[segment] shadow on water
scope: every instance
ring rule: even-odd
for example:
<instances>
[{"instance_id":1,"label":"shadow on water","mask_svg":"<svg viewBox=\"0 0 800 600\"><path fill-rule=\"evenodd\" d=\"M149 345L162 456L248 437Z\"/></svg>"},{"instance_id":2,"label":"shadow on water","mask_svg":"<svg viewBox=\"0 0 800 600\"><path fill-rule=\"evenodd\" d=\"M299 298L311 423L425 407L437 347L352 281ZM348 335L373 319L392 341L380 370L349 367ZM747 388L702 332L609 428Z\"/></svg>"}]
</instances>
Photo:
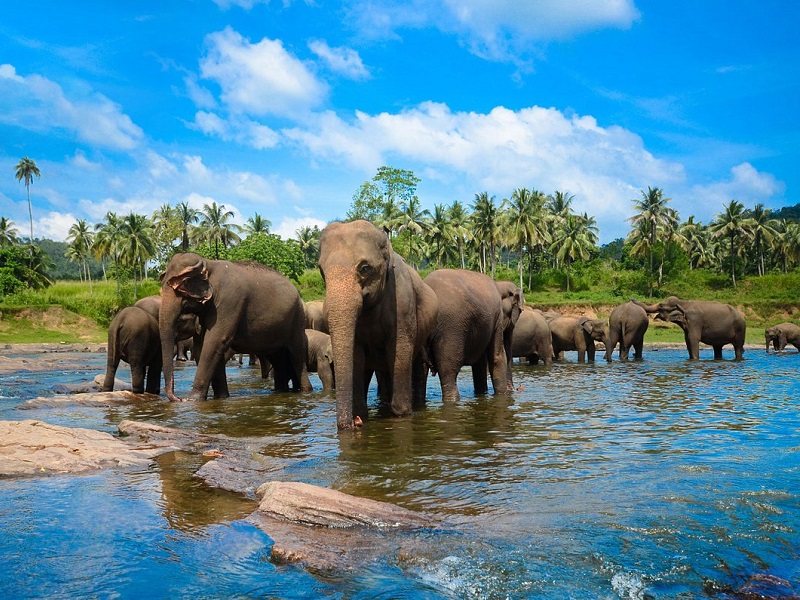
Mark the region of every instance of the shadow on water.
<instances>
[{"instance_id":1,"label":"shadow on water","mask_svg":"<svg viewBox=\"0 0 800 600\"><path fill-rule=\"evenodd\" d=\"M209 488L193 474L207 458L182 452L163 455L149 471L107 472L79 477L0 481L0 562L11 575L0 584L0 592L7 596L26 588L30 595L134 595L143 588L152 596L221 596L419 598L605 598L746 597L747 589L800 590L800 422L796 402L800 356L748 351L743 362L711 360L711 350L690 362L682 350L647 352L643 362L579 364L568 359L551 367L514 365L514 395L473 395L468 369L459 378L462 402L443 404L436 379L429 379L428 406L407 419L373 418L358 432L335 432L335 401L327 395L274 393L253 367L228 368L232 398L174 404L164 401L89 408L72 406L20 411L18 404L78 377L74 371L3 377L2 419L36 418L61 424L113 431L123 418L206 432L263 439L255 451L284 465L280 478L316 484L430 513L444 520L445 528L397 537L398 552L341 576L313 577L299 568L275 566L268 562L271 539L244 519L254 509L253 499ZM189 364L177 370L178 390L188 390L194 370ZM101 357L79 374L89 379L102 369Z\"/></svg>"}]
</instances>

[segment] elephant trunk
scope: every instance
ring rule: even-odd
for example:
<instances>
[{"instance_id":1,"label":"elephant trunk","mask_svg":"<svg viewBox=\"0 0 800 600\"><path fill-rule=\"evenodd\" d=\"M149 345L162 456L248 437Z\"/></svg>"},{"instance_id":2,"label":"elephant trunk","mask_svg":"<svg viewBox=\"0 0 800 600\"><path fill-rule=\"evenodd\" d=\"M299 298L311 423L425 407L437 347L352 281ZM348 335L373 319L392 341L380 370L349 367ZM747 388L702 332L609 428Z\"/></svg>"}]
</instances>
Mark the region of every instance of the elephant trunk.
<instances>
[{"instance_id":1,"label":"elephant trunk","mask_svg":"<svg viewBox=\"0 0 800 600\"><path fill-rule=\"evenodd\" d=\"M176 339L176 330L181 310L181 299L177 297L171 289L165 292L162 287L162 303L159 312L159 329L161 341L162 363L162 368L164 376L165 392L169 400L174 401L181 400L174 394L174 370L173 355Z\"/></svg>"},{"instance_id":2,"label":"elephant trunk","mask_svg":"<svg viewBox=\"0 0 800 600\"><path fill-rule=\"evenodd\" d=\"M357 424L355 417L363 419L366 415L354 414L354 406L358 404L361 408L364 384L364 357L356 348L355 337L357 322L361 314L363 304L360 287L353 281L353 277L336 277L334 273L326 273L328 281L334 283L327 286L324 312L328 325L336 368L336 403L337 425L339 429L353 429Z\"/></svg>"},{"instance_id":3,"label":"elephant trunk","mask_svg":"<svg viewBox=\"0 0 800 600\"><path fill-rule=\"evenodd\" d=\"M655 313L659 311L660 305L658 304L649 305L635 299L631 299L631 302L642 308L649 314Z\"/></svg>"}]
</instances>

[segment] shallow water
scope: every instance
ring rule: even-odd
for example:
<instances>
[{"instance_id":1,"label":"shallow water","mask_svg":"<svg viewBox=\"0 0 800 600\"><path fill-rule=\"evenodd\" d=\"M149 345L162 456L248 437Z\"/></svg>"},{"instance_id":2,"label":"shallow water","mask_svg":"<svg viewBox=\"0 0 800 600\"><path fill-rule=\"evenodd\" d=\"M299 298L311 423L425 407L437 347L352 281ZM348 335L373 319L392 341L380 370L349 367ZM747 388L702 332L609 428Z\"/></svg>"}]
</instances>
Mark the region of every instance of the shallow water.
<instances>
[{"instance_id":1,"label":"shallow water","mask_svg":"<svg viewBox=\"0 0 800 600\"><path fill-rule=\"evenodd\" d=\"M468 371L461 373L461 403L443 405L436 378L429 379L428 408L407 419L371 419L359 434L335 432L334 400L322 395L276 394L265 387L256 368L228 367L232 398L195 403L158 402L101 408L71 406L22 410L19 404L36 396L49 396L54 385L88 380L103 369L104 355L81 356L88 369L0 376L0 419L41 419L55 424L93 428L114 433L121 419L145 420L169 426L239 436L269 436L261 453L287 465L281 479L307 482L394 503L443 518L446 527L397 537L397 551L344 575L313 576L299 567L270 564L271 538L244 519L255 507L253 499L210 489L191 476L204 459L187 453L166 454L148 471L104 471L89 475L0 481L0 597L91 597L465 598L736 598L736 591L766 580L773 595L791 586L800 594L800 420L796 400L800 384L800 355L747 351L743 362L712 360L712 350L703 351L700 362L688 362L685 350L647 351L644 362L576 364L573 354L551 368L516 366L514 397L473 396ZM178 390L188 391L194 368L178 368Z\"/></svg>"}]
</instances>

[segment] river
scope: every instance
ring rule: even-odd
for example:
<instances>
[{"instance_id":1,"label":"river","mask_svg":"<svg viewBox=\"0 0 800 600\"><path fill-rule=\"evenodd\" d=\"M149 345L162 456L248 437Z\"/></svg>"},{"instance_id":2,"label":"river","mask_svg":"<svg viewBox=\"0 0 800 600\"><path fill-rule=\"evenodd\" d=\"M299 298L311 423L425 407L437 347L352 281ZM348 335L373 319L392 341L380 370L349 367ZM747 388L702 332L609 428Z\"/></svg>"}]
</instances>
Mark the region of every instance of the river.
<instances>
[{"instance_id":1,"label":"river","mask_svg":"<svg viewBox=\"0 0 800 600\"><path fill-rule=\"evenodd\" d=\"M22 409L24 400L53 394L54 386L88 381L104 370L104 354L64 354L85 366L41 373L22 372L0 377L0 419L31 419L116 433L120 420L133 419L210 433L266 437L261 455L283 461L281 478L306 482L393 503L438 517L445 526L389 539L397 550L341 573L311 573L299 566L274 565L269 559L272 539L246 519L255 507L254 499L212 489L191 476L205 458L187 453L164 454L150 470L105 470L87 475L0 480L0 598L230 598L749 598L752 591L767 590L770 595L800 594L800 353L774 355L750 348L738 364L728 348L723 361L714 361L711 349L701 351L701 361L688 361L685 350L646 350L644 362L577 364L573 353L551 367L516 365L514 397L474 396L467 369L459 379L462 402L443 405L437 379L429 378L428 407L406 419L372 418L359 433L336 433L334 400L321 394L275 394L260 380L258 368L228 366L231 398L198 403L136 402L108 408L74 406ZM177 370L177 391L188 391L194 368L187 365ZM117 376L130 376L124 363Z\"/></svg>"}]
</instances>

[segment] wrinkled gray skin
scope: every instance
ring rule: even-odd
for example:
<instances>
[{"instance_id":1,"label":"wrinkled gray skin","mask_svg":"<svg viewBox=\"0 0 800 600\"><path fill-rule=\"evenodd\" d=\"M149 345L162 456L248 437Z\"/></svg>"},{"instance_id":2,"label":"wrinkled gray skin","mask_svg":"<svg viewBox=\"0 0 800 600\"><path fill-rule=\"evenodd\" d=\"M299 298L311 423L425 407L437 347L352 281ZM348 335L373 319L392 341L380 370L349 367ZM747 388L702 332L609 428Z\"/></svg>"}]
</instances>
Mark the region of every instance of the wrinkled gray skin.
<instances>
[{"instance_id":1,"label":"wrinkled gray skin","mask_svg":"<svg viewBox=\"0 0 800 600\"><path fill-rule=\"evenodd\" d=\"M634 350L634 360L642 360L643 354L644 337L649 325L649 318L647 313L643 308L632 301L629 301L614 308L609 317L609 342L606 348L606 359L610 362L615 348L619 343L619 361L628 361L631 346Z\"/></svg>"},{"instance_id":2,"label":"wrinkled gray skin","mask_svg":"<svg viewBox=\"0 0 800 600\"><path fill-rule=\"evenodd\" d=\"M655 319L676 323L683 329L690 360L699 360L699 347L701 342L714 347L714 359L721 359L723 346L727 344L733 344L735 352L735 360L740 361L743 355L746 326L744 317L740 311L730 305L713 301L684 300L671 296L659 303L651 305L632 300L650 314L656 313Z\"/></svg>"},{"instance_id":3,"label":"wrinkled gray skin","mask_svg":"<svg viewBox=\"0 0 800 600\"><path fill-rule=\"evenodd\" d=\"M413 409L424 405L427 373L424 348L436 320L438 304L435 294L393 249L386 233L364 220L345 223L336 222L328 225L321 233L319 267L326 285L324 316L327 321L336 363L337 428L352 429L367 418L367 389L373 373L377 376L380 401L396 416L410 415Z\"/></svg>"},{"instance_id":4,"label":"wrinkled gray skin","mask_svg":"<svg viewBox=\"0 0 800 600\"><path fill-rule=\"evenodd\" d=\"M433 370L439 377L444 401L458 401L460 396L456 380L462 366L471 365L475 394L488 393L487 370L491 377L494 393L505 393L509 390L507 372L508 364L504 347L504 329L505 319L501 295L493 279L487 275L473 271L456 269L440 269L429 274L423 281L435 292L439 302L439 315L431 339L429 355Z\"/></svg>"},{"instance_id":5,"label":"wrinkled gray skin","mask_svg":"<svg viewBox=\"0 0 800 600\"><path fill-rule=\"evenodd\" d=\"M578 362L594 361L596 350L595 342L598 341L608 345L608 323L602 319L593 319L585 317L569 316L560 316L549 321L553 345L554 354L558 356L565 351L578 351Z\"/></svg>"},{"instance_id":6,"label":"wrinkled gray skin","mask_svg":"<svg viewBox=\"0 0 800 600\"><path fill-rule=\"evenodd\" d=\"M175 356L178 361L186 361L188 357L190 351L196 363L199 355L199 341L202 333L200 329L199 321L195 315L191 314L185 314L180 316L176 333L177 343L176 341ZM147 312L157 321L159 320L159 312L161 305L161 295L152 295L138 300L133 306L139 307Z\"/></svg>"},{"instance_id":7,"label":"wrinkled gray skin","mask_svg":"<svg viewBox=\"0 0 800 600\"><path fill-rule=\"evenodd\" d=\"M324 300L314 300L305 303L306 325L306 329L312 329L326 333L329 333L328 325L324 315Z\"/></svg>"},{"instance_id":8,"label":"wrinkled gray skin","mask_svg":"<svg viewBox=\"0 0 800 600\"><path fill-rule=\"evenodd\" d=\"M113 391L114 381L120 360L127 362L131 370L132 392L137 393L146 392L159 395L162 361L161 346L157 321L145 311L134 306L124 308L114 317L109 325L106 374L100 391Z\"/></svg>"},{"instance_id":9,"label":"wrinkled gray skin","mask_svg":"<svg viewBox=\"0 0 800 600\"><path fill-rule=\"evenodd\" d=\"M503 315L503 326L504 350L507 361L507 389L512 392L514 388L513 381L512 363L513 361L512 346L515 327L524 306L524 296L522 291L513 282L507 281L499 281L494 283L501 295Z\"/></svg>"},{"instance_id":10,"label":"wrinkled gray skin","mask_svg":"<svg viewBox=\"0 0 800 600\"><path fill-rule=\"evenodd\" d=\"M785 322L765 329L766 352L769 352L771 344L776 352L782 352L788 344L794 345L800 352L800 326L789 322Z\"/></svg>"},{"instance_id":11,"label":"wrinkled gray skin","mask_svg":"<svg viewBox=\"0 0 800 600\"><path fill-rule=\"evenodd\" d=\"M512 348L512 356L527 359L530 364L537 364L541 359L547 367L552 364L554 353L551 332L547 321L543 314L540 310L525 306L521 313L514 329Z\"/></svg>"},{"instance_id":12,"label":"wrinkled gray skin","mask_svg":"<svg viewBox=\"0 0 800 600\"><path fill-rule=\"evenodd\" d=\"M268 359L275 370L275 389L280 390L311 391L306 365L305 317L303 303L295 286L279 272L258 263L209 260L193 253L179 253L172 257L162 277L161 297L162 301L159 318L166 395L172 400L179 400L174 391L174 369L171 354L181 313L198 315L202 332L201 349L193 385L187 399L202 400L207 397L209 385L213 386L214 397L229 397L225 368L228 351L251 353Z\"/></svg>"},{"instance_id":13,"label":"wrinkled gray skin","mask_svg":"<svg viewBox=\"0 0 800 600\"><path fill-rule=\"evenodd\" d=\"M308 372L316 372L318 375L323 385L323 391L329 393L335 388L335 370L333 356L333 351L330 336L323 332L312 329L305 329L308 344L307 363Z\"/></svg>"}]
</instances>

